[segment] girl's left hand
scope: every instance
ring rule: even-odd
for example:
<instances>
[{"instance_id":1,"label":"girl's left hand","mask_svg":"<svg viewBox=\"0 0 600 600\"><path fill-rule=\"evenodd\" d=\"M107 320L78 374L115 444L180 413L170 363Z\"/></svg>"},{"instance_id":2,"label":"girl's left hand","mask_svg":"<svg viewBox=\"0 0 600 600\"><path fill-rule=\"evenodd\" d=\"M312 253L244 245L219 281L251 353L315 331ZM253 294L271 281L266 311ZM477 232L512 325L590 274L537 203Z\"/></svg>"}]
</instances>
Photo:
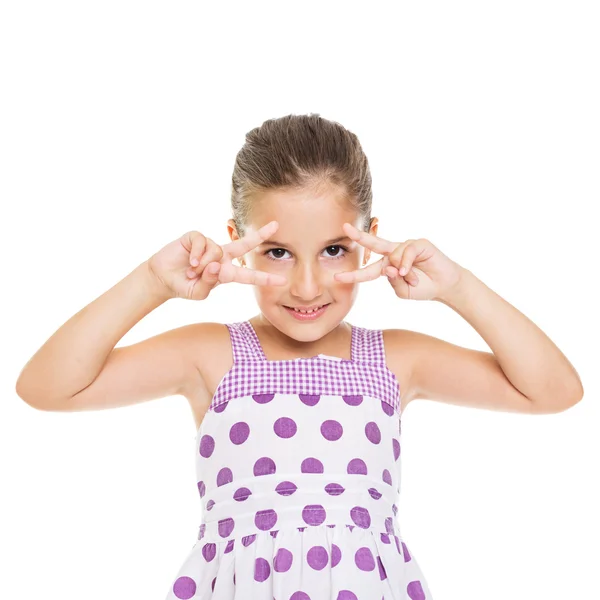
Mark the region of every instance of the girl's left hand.
<instances>
[{"instance_id":1,"label":"girl's left hand","mask_svg":"<svg viewBox=\"0 0 600 600\"><path fill-rule=\"evenodd\" d=\"M384 256L383 258L359 270L336 273L334 277L337 281L349 283L373 280L382 275L386 275L397 296L404 299L427 300L441 300L459 284L464 269L445 255L427 239L409 240L398 244L357 229L349 223L345 223L343 227L346 234L362 246Z\"/></svg>"}]
</instances>

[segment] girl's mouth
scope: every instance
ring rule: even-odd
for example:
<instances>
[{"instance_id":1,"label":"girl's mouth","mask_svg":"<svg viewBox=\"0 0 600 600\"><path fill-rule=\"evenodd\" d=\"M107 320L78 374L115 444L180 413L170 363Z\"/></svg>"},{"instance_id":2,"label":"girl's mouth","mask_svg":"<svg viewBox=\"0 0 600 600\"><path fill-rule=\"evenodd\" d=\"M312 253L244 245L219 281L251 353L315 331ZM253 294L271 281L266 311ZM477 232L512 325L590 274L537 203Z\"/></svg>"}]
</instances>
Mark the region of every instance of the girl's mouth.
<instances>
[{"instance_id":1,"label":"girl's mouth","mask_svg":"<svg viewBox=\"0 0 600 600\"><path fill-rule=\"evenodd\" d=\"M292 316L298 320L303 321L311 321L316 319L323 314L330 303L324 305L317 309L307 313L285 306L284 307Z\"/></svg>"}]
</instances>

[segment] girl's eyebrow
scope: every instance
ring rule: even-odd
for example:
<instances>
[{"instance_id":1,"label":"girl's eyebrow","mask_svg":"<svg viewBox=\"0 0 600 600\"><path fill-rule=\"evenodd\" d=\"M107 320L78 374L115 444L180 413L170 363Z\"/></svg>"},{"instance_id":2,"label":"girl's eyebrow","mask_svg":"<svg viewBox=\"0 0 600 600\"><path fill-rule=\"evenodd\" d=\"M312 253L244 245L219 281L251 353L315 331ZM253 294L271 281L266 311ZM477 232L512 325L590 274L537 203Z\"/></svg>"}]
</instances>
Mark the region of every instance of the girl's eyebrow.
<instances>
[{"instance_id":1,"label":"girl's eyebrow","mask_svg":"<svg viewBox=\"0 0 600 600\"><path fill-rule=\"evenodd\" d=\"M342 241L349 240L347 241L352 242L351 238L347 236L341 236L336 238L331 239L324 243L324 246L332 245ZM269 246L288 247L288 245L274 240L267 240L260 245L263 246Z\"/></svg>"}]
</instances>

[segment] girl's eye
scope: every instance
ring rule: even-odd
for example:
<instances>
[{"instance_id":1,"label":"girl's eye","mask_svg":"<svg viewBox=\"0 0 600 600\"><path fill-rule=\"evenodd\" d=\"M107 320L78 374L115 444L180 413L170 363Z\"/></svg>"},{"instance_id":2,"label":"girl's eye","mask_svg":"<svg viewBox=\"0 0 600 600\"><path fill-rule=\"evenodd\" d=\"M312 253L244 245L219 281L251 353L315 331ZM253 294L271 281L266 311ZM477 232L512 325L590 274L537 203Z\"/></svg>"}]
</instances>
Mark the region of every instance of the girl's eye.
<instances>
[{"instance_id":1,"label":"girl's eye","mask_svg":"<svg viewBox=\"0 0 600 600\"><path fill-rule=\"evenodd\" d=\"M342 254L338 254L333 257L330 253L329 258L336 259L343 258L348 250L345 246L339 245L333 245L327 247L324 251L329 251L330 249L334 249L341 248L345 252ZM270 260L279 261L281 257L276 258L269 253L274 252L289 252L282 248L274 248L269 250L264 253Z\"/></svg>"}]
</instances>

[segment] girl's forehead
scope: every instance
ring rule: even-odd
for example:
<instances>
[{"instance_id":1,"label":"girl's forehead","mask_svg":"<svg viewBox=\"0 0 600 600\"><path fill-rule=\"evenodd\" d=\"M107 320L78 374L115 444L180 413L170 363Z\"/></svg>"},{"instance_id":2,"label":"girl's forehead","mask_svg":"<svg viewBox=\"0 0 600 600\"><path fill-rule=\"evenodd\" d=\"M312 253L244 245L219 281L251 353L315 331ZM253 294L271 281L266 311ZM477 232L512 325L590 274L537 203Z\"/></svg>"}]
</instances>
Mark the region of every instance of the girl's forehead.
<instances>
[{"instance_id":1,"label":"girl's forehead","mask_svg":"<svg viewBox=\"0 0 600 600\"><path fill-rule=\"evenodd\" d=\"M261 247L268 247L272 246L283 247L293 247L310 246L314 245L318 247L344 243L349 245L353 243L352 239L343 233L338 232L332 236L330 235L321 235L312 230L297 232L287 236L283 235L278 231L272 236L261 244Z\"/></svg>"},{"instance_id":2,"label":"girl's forehead","mask_svg":"<svg viewBox=\"0 0 600 600\"><path fill-rule=\"evenodd\" d=\"M311 198L288 200L274 198L269 200L258 202L252 207L251 213L250 224L257 229L274 220L278 222L279 227L277 232L289 230L290 231L300 229L307 231L315 230L322 235L324 231L336 228L341 232L343 223L348 222L355 224L359 216L357 209L346 201L342 202L321 198Z\"/></svg>"}]
</instances>

